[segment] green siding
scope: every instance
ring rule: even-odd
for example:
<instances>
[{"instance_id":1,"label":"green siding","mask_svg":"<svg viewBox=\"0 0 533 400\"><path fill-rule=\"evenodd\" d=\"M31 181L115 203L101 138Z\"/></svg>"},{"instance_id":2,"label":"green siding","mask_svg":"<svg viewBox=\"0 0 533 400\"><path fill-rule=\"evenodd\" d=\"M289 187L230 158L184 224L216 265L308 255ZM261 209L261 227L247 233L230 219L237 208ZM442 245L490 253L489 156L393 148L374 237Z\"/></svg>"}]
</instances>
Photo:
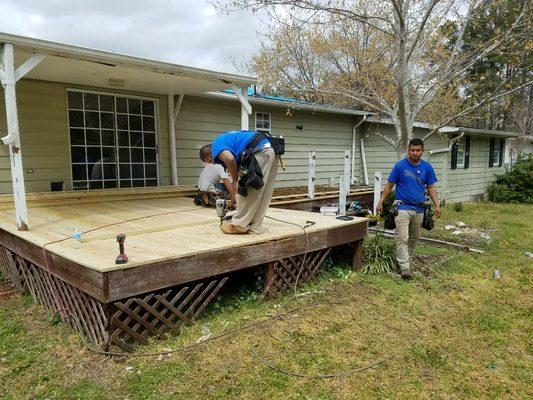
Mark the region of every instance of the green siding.
<instances>
[{"instance_id":1,"label":"green siding","mask_svg":"<svg viewBox=\"0 0 533 400\"><path fill-rule=\"evenodd\" d=\"M170 184L170 164L166 97L121 91L84 87L74 85L22 79L16 86L20 133L26 191L31 192L50 191L50 181L64 181L67 189L71 189L71 174L66 94L67 88L73 88L152 98L158 99L158 129L160 177L160 184L165 185ZM12 188L9 155L7 146L0 146L0 193L12 193ZM7 131L3 90L0 89L0 130L3 136Z\"/></svg>"},{"instance_id":2,"label":"green siding","mask_svg":"<svg viewBox=\"0 0 533 400\"><path fill-rule=\"evenodd\" d=\"M338 177L343 170L344 151L351 149L353 118L345 116L291 110L291 114L285 109L253 105L253 111L249 123L250 129L255 129L255 112L271 113L272 134L284 136L286 140L285 171L279 169L276 183L276 187L295 186L306 186L308 181L308 151L313 150L317 151L316 184L328 184L331 177ZM240 103L229 101L185 96L176 122L179 183L184 184L195 184L203 166L197 155L200 147L210 142L221 132L240 129ZM303 126L303 131L296 130L297 125ZM359 157L355 167L359 168Z\"/></svg>"},{"instance_id":3,"label":"green siding","mask_svg":"<svg viewBox=\"0 0 533 400\"><path fill-rule=\"evenodd\" d=\"M21 132L21 142L27 192L50 191L50 181L64 180L67 188L71 188L71 177L67 117L66 90L72 88L100 91L97 89L64 84L30 80L22 80L17 86L17 99ZM337 114L319 113L253 105L253 113L250 117L250 130L255 128L255 112L266 112L271 114L272 133L286 138L285 171L279 170L276 187L306 186L308 179L308 152L313 149L317 152L316 175L318 185L328 184L332 177L338 178L343 169L344 150L351 150L354 117ZM240 129L240 104L234 101L185 96L176 124L178 177L180 184L195 184L203 167L198 157L199 148L213 140L220 132ZM438 179L442 180L443 159L448 157L447 184L447 197L449 201L467 201L485 192L487 186L504 167L488 168L489 138L473 137L471 143L470 166L467 170L462 169L450 170L450 153L433 155L429 160L434 166ZM393 148L372 132L377 131L395 138L394 128L390 125L365 123L357 130L355 158L355 171L358 184L364 182L359 142L360 137L364 137L369 180L372 185L374 172L381 171L385 181L397 157ZM170 185L170 155L167 113L167 97L133 93L117 90L100 90L104 92L153 98L158 100L158 117L159 167L160 185ZM11 193L12 188L7 146L0 146L0 193ZM431 149L446 147L447 143L435 134L426 143L426 160ZM6 133L6 117L2 111L0 115L0 132ZM426 131L422 129L415 129L415 136L423 137ZM0 88L0 108L4 111L3 92ZM297 130L295 126L303 126L303 130Z\"/></svg>"},{"instance_id":4,"label":"green siding","mask_svg":"<svg viewBox=\"0 0 533 400\"><path fill-rule=\"evenodd\" d=\"M451 169L451 153L443 153L429 156L429 150L447 147L448 143L437 135L433 135L425 141L425 150L424 159L430 162L433 166L438 180L437 186L439 198L441 198L441 186L443 178L443 169L444 159L447 158L447 202L455 202L470 201L485 193L487 187L495 178L495 174L503 172L504 166L489 168L489 138L483 137L472 137L471 140L469 168ZM392 138L396 137L394 129L391 125L377 124L365 124L363 129L359 130L358 139L363 135L365 142L365 150L370 184L373 184L374 172L383 172L383 187L389 173L397 158L395 150L381 138L373 133L377 131ZM429 131L416 128L413 136L422 138ZM358 172L360 180L364 180L362 167Z\"/></svg>"}]
</instances>

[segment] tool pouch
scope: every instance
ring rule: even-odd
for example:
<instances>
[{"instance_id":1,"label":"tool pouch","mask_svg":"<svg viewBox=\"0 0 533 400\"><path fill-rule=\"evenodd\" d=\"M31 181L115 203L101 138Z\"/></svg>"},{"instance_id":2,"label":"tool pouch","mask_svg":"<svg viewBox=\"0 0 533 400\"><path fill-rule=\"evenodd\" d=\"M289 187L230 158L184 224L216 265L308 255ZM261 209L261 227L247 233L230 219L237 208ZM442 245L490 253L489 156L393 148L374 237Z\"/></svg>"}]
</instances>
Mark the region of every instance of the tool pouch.
<instances>
[{"instance_id":1,"label":"tool pouch","mask_svg":"<svg viewBox=\"0 0 533 400\"><path fill-rule=\"evenodd\" d=\"M429 205L426 205L424 209L424 213L423 217L422 228L426 229L427 230L431 230L435 227L434 226L435 223L433 218L434 214L433 211Z\"/></svg>"}]
</instances>

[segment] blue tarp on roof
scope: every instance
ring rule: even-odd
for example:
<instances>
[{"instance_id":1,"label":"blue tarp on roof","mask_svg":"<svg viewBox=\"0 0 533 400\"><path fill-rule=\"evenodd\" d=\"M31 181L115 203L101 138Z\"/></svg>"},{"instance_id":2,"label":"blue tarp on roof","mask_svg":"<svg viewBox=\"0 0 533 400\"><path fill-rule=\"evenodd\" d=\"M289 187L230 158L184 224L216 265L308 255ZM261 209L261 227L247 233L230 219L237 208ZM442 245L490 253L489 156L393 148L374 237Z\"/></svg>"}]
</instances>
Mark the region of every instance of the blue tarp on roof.
<instances>
[{"instance_id":1,"label":"blue tarp on roof","mask_svg":"<svg viewBox=\"0 0 533 400\"><path fill-rule=\"evenodd\" d=\"M258 92L252 87L248 87L248 96L251 97L264 99L282 102L312 105L314 103L309 103L302 100L292 98L276 96L263 94ZM234 91L231 89L222 91L225 93L234 94Z\"/></svg>"}]
</instances>

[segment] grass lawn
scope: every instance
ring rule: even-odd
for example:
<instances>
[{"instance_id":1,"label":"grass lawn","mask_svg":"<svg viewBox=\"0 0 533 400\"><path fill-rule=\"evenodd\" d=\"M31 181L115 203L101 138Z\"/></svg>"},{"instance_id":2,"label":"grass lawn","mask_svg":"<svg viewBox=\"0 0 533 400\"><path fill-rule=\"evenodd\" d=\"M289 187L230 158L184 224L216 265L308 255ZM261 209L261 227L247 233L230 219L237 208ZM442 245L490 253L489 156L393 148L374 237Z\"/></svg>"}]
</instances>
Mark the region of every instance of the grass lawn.
<instances>
[{"instance_id":1,"label":"grass lawn","mask_svg":"<svg viewBox=\"0 0 533 400\"><path fill-rule=\"evenodd\" d=\"M431 236L450 237L443 228L446 223L461 221L490 233L491 243L480 241L469 245L485 249L485 254L468 254L440 247L418 246L418 263L425 275L407 283L390 276L373 276L354 274L341 265L331 266L318 280L300 289L307 294L264 301L248 288L220 300L193 326L184 328L181 335L152 340L148 346L139 347L136 354L181 348L210 333L215 335L293 308L284 318L207 342L186 351L178 351L166 356L110 358L89 352L67 326L54 320L52 315L25 296L14 295L0 304L0 399L233 399L479 399L524 399L533 397L532 328L533 293L531 284L533 261L525 256L526 251L533 252L533 206L517 205L466 204L460 213L447 207ZM265 362L279 369L307 375L342 373L346 375L327 379L291 376L268 367ZM349 372L393 354L397 356L361 372ZM500 280L493 280L493 269L501 270Z\"/></svg>"}]
</instances>

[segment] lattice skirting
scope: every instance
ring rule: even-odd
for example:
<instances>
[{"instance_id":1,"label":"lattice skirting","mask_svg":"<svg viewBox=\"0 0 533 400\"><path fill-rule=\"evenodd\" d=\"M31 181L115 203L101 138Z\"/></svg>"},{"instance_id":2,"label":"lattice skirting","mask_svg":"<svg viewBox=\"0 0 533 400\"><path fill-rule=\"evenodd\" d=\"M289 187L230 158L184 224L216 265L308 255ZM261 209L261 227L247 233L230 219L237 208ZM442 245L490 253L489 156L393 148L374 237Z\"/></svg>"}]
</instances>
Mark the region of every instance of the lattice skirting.
<instances>
[{"instance_id":1,"label":"lattice skirting","mask_svg":"<svg viewBox=\"0 0 533 400\"><path fill-rule=\"evenodd\" d=\"M326 248L316 251L310 252L305 255L299 255L274 261L266 265L265 278L265 285L264 294L270 297L280 293L286 292L293 289L295 285L308 281L313 278L324 261L330 252L332 248Z\"/></svg>"},{"instance_id":2,"label":"lattice skirting","mask_svg":"<svg viewBox=\"0 0 533 400\"><path fill-rule=\"evenodd\" d=\"M4 276L11 280L20 291L28 291L35 301L57 313L92 346L105 349L114 344L128 351L132 350L131 343L136 342L145 343L149 335L159 335L167 330L179 331L179 327L184 323L189 324L198 317L227 281L229 277L221 277L136 296L108 304L104 304L87 294L36 265L13 253L0 244L0 270Z\"/></svg>"}]
</instances>

